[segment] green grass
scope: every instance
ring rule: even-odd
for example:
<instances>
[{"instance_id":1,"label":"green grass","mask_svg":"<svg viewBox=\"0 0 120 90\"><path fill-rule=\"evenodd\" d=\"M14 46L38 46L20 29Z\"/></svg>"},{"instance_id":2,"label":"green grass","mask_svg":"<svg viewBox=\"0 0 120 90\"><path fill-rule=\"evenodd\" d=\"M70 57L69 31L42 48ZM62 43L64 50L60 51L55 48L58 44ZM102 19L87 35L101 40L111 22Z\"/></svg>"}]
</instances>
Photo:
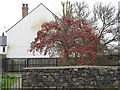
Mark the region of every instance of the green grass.
<instances>
[{"instance_id":1,"label":"green grass","mask_svg":"<svg viewBox=\"0 0 120 90\"><path fill-rule=\"evenodd\" d=\"M3 78L2 80L3 86L2 84L2 88L9 88L18 80L20 79L18 78Z\"/></svg>"},{"instance_id":2,"label":"green grass","mask_svg":"<svg viewBox=\"0 0 120 90\"><path fill-rule=\"evenodd\" d=\"M10 88L18 79L19 81L19 77L12 76L8 75L7 75L3 78L2 79L2 89L6 88ZM0 81L1 81L1 80L0 79Z\"/></svg>"}]
</instances>

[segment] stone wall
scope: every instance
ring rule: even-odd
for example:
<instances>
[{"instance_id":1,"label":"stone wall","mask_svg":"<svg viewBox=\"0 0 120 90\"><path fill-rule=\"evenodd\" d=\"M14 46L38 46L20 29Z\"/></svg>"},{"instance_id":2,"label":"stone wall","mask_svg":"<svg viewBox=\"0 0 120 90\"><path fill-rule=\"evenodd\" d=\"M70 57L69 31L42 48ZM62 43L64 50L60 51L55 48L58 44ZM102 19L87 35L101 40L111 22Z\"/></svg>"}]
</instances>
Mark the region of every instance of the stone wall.
<instances>
[{"instance_id":1,"label":"stone wall","mask_svg":"<svg viewBox=\"0 0 120 90\"><path fill-rule=\"evenodd\" d=\"M92 88L101 87L105 88L108 87L119 87L120 85L119 80L120 82L120 67L118 66L70 66L68 67L41 67L25 68L28 71L24 73L23 72L22 79L22 84L23 88L42 88L46 87L51 88L63 88L61 87L70 88L83 88L94 87Z\"/></svg>"}]
</instances>

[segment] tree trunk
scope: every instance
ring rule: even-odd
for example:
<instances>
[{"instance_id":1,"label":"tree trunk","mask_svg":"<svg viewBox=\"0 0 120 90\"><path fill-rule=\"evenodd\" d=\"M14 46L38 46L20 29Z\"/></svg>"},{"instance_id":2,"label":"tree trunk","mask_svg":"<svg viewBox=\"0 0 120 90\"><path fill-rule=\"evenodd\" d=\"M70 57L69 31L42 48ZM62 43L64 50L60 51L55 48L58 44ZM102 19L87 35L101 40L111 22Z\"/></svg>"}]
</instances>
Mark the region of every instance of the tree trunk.
<instances>
[{"instance_id":1,"label":"tree trunk","mask_svg":"<svg viewBox=\"0 0 120 90\"><path fill-rule=\"evenodd\" d=\"M69 56L67 55L65 55L64 58L64 62L63 66L69 66L70 64Z\"/></svg>"}]
</instances>

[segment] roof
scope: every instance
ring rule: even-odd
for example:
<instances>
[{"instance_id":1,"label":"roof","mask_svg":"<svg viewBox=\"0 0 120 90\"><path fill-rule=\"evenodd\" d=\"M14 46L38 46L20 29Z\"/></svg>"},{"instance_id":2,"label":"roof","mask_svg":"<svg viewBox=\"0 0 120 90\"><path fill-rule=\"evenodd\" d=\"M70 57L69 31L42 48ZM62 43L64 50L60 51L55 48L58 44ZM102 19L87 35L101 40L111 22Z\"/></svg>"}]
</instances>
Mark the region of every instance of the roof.
<instances>
[{"instance_id":1,"label":"roof","mask_svg":"<svg viewBox=\"0 0 120 90\"><path fill-rule=\"evenodd\" d=\"M34 12L35 9L36 9L41 5L42 5L49 11L56 17L57 17L55 14L44 5L41 3L40 4L29 13L24 17L15 24L5 32L7 33L9 31L16 25L20 22L26 17L30 15L28 14L32 14L30 13Z\"/></svg>"},{"instance_id":2,"label":"roof","mask_svg":"<svg viewBox=\"0 0 120 90\"><path fill-rule=\"evenodd\" d=\"M0 36L0 46L6 46L7 44L7 37L5 36Z\"/></svg>"}]
</instances>

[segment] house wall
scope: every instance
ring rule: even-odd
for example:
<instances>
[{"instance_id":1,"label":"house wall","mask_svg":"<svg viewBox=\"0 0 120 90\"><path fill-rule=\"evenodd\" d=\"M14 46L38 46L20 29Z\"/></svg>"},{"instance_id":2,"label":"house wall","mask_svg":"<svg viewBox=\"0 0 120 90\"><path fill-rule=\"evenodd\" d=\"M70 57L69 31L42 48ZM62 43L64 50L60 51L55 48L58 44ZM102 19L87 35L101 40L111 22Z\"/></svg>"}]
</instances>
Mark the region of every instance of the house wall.
<instances>
[{"instance_id":1,"label":"house wall","mask_svg":"<svg viewBox=\"0 0 120 90\"><path fill-rule=\"evenodd\" d=\"M7 37L3 35L5 34L3 33L1 37L0 35L0 54L5 55L7 51L7 46L6 48L7 43L7 39L6 41ZM3 46L4 48L5 51L3 51Z\"/></svg>"},{"instance_id":2,"label":"house wall","mask_svg":"<svg viewBox=\"0 0 120 90\"><path fill-rule=\"evenodd\" d=\"M53 21L54 19L54 18L51 12L45 8L41 3L38 7L26 16L19 22L14 26L7 32L7 58L46 58L50 57L48 55L44 56L45 55L40 55L39 53L35 53L35 56L33 56L33 53L28 51L30 50L30 43L33 41L37 34L37 31L41 29L41 24L45 23L43 22Z\"/></svg>"}]
</instances>

